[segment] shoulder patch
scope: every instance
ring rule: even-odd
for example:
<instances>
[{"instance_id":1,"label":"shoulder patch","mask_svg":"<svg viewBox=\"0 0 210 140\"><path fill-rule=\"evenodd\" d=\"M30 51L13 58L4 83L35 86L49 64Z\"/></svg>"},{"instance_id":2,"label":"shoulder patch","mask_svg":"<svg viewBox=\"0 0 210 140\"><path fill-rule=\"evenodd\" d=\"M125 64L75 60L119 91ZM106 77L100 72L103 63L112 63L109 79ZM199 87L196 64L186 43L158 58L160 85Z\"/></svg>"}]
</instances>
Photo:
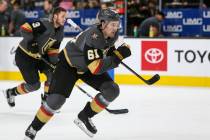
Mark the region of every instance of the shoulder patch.
<instances>
[{"instance_id":1,"label":"shoulder patch","mask_svg":"<svg viewBox=\"0 0 210 140\"><path fill-rule=\"evenodd\" d=\"M41 26L41 22L39 21L35 22L34 22L31 24L33 29L38 28Z\"/></svg>"},{"instance_id":2,"label":"shoulder patch","mask_svg":"<svg viewBox=\"0 0 210 140\"><path fill-rule=\"evenodd\" d=\"M33 31L31 25L28 23L26 23L22 25L21 28L23 30L27 31L28 32L32 32Z\"/></svg>"},{"instance_id":3,"label":"shoulder patch","mask_svg":"<svg viewBox=\"0 0 210 140\"><path fill-rule=\"evenodd\" d=\"M33 32L33 33L37 34L35 33L42 33L46 31L46 27L44 25L41 21L34 21L36 22L32 22L31 25Z\"/></svg>"}]
</instances>

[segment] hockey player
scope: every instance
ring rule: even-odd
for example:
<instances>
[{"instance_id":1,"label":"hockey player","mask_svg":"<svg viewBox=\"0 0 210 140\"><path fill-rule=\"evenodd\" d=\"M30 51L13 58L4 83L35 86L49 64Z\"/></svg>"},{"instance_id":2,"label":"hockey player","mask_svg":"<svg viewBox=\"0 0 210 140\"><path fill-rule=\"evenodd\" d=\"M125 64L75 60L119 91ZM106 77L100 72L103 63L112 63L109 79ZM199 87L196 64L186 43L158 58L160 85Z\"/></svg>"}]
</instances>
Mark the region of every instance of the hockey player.
<instances>
[{"instance_id":1,"label":"hockey player","mask_svg":"<svg viewBox=\"0 0 210 140\"><path fill-rule=\"evenodd\" d=\"M52 15L52 19L46 19L40 20L30 23L26 23L21 26L21 31L23 38L21 42L20 42L16 51L15 58L16 63L25 81L16 87L7 89L5 92L6 99L10 107L15 107L15 96L20 95L26 94L30 92L38 90L40 87L40 81L39 72L43 72L46 76L47 80L45 83L45 93L48 93L49 84L51 80L52 72L50 68L43 62L42 63L41 57L43 57L53 64L57 63L60 44L63 39L65 18L66 16L66 10L60 7L56 7Z\"/></svg>"},{"instance_id":2,"label":"hockey player","mask_svg":"<svg viewBox=\"0 0 210 140\"><path fill-rule=\"evenodd\" d=\"M85 133L91 137L97 132L96 127L92 124L91 118L106 108L119 94L119 88L117 84L111 79L107 73L107 71L118 66L121 61L131 55L131 53L128 45L124 44L116 49L114 48L114 44L118 38L118 31L120 23L119 20L119 15L113 11L109 9L99 11L98 18L100 22L97 26L93 26L82 32L73 40L69 41L63 51L60 53L59 58L60 60L56 66L53 76L49 91L50 93L45 102L41 106L36 115L34 119L27 129L25 133L25 140L34 140L36 134L53 116L61 107L65 102L70 95L74 86L76 81L79 79L83 80L86 83L100 92L95 97L92 102L88 102L82 111L78 114L78 118L74 121L76 125L80 127Z\"/></svg>"}]
</instances>

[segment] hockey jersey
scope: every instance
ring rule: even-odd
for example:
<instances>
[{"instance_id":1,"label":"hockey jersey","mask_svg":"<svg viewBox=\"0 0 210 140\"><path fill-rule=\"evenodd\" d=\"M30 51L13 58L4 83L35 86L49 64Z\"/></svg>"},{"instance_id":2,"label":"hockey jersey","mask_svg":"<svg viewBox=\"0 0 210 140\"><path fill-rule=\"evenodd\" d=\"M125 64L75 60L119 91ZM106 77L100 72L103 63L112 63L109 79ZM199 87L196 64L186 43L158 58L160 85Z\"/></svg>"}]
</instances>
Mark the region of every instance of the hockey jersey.
<instances>
[{"instance_id":1,"label":"hockey jersey","mask_svg":"<svg viewBox=\"0 0 210 140\"><path fill-rule=\"evenodd\" d=\"M56 28L55 29L52 22L51 22L47 19L41 19L41 20L30 23L26 23L21 26L21 31L23 38L23 39L19 44L19 46L25 53L34 58L38 58L38 55L44 56L42 55L54 56L58 54L61 41L63 40L64 34L64 28L63 26ZM30 51L34 49L38 50L37 51L36 53Z\"/></svg>"},{"instance_id":2,"label":"hockey jersey","mask_svg":"<svg viewBox=\"0 0 210 140\"><path fill-rule=\"evenodd\" d=\"M82 32L72 40L69 41L63 51L66 59L70 66L73 67L77 68L77 73L81 74L89 70L93 74L100 74L105 72L110 69L117 67L117 65L114 61L114 58L111 56L107 56L107 52L110 48L114 46L114 44L118 38L118 33L116 33L114 38L104 38L102 31L96 25L89 28Z\"/></svg>"}]
</instances>

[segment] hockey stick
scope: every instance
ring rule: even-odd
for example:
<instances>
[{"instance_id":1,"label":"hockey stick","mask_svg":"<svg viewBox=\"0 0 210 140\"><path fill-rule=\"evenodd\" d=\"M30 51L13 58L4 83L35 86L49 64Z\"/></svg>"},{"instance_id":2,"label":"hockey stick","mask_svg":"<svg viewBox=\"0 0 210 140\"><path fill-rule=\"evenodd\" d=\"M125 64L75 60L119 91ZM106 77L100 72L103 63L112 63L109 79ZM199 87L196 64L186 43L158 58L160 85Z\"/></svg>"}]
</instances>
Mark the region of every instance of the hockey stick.
<instances>
[{"instance_id":1,"label":"hockey stick","mask_svg":"<svg viewBox=\"0 0 210 140\"><path fill-rule=\"evenodd\" d=\"M117 109L113 110L111 109L105 108L109 113L114 114L123 114L128 113L128 109ZM85 94L92 99L94 98L87 92L82 88L80 86L76 85L75 85L77 88ZM54 71L55 67L55 66L47 61L46 59L41 57L41 60L51 67Z\"/></svg>"},{"instance_id":2,"label":"hockey stick","mask_svg":"<svg viewBox=\"0 0 210 140\"><path fill-rule=\"evenodd\" d=\"M128 109L117 109L113 110L111 109L105 108L109 113L116 114L123 114L128 113ZM85 94L92 99L94 98L87 92L82 88L80 86L76 85L74 86L77 86L78 90L79 89Z\"/></svg>"},{"instance_id":3,"label":"hockey stick","mask_svg":"<svg viewBox=\"0 0 210 140\"><path fill-rule=\"evenodd\" d=\"M79 30L80 31L84 31L80 28L81 27L77 25L74 21L69 18L69 20L68 18L66 22L74 28Z\"/></svg>"},{"instance_id":4,"label":"hockey stick","mask_svg":"<svg viewBox=\"0 0 210 140\"><path fill-rule=\"evenodd\" d=\"M157 74L156 74L151 78L147 80L142 77L142 76L137 73L126 64L123 62L120 63L125 67L140 79L145 83L149 85L151 85L158 81L160 78L161 77Z\"/></svg>"}]
</instances>

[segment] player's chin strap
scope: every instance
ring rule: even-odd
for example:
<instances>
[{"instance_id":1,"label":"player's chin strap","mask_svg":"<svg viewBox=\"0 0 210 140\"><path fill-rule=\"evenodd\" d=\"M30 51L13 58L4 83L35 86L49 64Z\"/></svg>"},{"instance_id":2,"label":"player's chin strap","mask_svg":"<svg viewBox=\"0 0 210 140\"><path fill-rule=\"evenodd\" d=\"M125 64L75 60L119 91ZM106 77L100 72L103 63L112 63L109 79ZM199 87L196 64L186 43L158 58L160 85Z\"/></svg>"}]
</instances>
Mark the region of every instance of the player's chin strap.
<instances>
[{"instance_id":1,"label":"player's chin strap","mask_svg":"<svg viewBox=\"0 0 210 140\"><path fill-rule=\"evenodd\" d=\"M107 111L112 114L123 114L128 113L128 109L114 109L116 110L105 108L106 110ZM78 85L75 85L77 88L85 94L92 99L94 98L91 96L91 95ZM48 65L53 69L54 69L57 67L46 60L46 59L41 57L41 60Z\"/></svg>"}]
</instances>

